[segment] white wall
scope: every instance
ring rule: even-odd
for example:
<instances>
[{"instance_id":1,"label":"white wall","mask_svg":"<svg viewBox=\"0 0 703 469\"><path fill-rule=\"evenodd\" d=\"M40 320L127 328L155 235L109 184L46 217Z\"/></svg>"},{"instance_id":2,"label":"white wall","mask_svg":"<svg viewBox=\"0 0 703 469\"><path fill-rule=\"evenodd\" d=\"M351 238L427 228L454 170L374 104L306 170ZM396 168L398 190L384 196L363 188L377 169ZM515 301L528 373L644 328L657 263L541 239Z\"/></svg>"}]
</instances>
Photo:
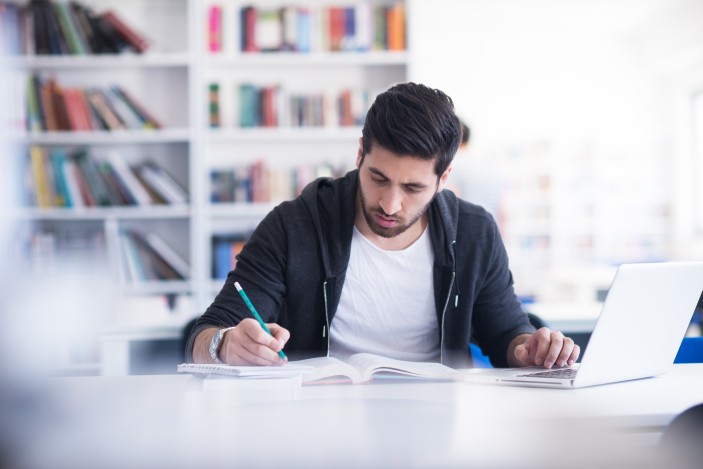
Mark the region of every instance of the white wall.
<instances>
[{"instance_id":1,"label":"white wall","mask_svg":"<svg viewBox=\"0 0 703 469\"><path fill-rule=\"evenodd\" d=\"M455 100L458 112L473 124L477 141L551 137L559 138L640 139L656 128L653 103L654 85L651 75L645 74L632 33L638 23L655 15L663 7L664 1L642 1L484 0L411 1L411 79L437 87L449 93Z\"/></svg>"},{"instance_id":2,"label":"white wall","mask_svg":"<svg viewBox=\"0 0 703 469\"><path fill-rule=\"evenodd\" d=\"M686 143L686 115L681 103L692 83L700 79L691 72L703 60L703 1L683 0L410 0L410 79L444 90L454 99L458 114L472 126L472 157L497 165L500 172L510 169L491 159L496 147L542 141L552 149L551 228L553 238L550 256L535 271L551 270L553 276L566 277L565 271L574 267L585 269L572 254L576 240L572 230L589 212L594 248L580 260L591 258L593 264L673 258L697 257L680 244L681 221L690 218L690 160ZM574 182L590 185L575 195ZM581 273L572 275L581 282L585 281ZM516 276L520 281L521 270L518 264ZM593 173L581 175L583 168ZM571 209L580 205L581 211Z\"/></svg>"}]
</instances>

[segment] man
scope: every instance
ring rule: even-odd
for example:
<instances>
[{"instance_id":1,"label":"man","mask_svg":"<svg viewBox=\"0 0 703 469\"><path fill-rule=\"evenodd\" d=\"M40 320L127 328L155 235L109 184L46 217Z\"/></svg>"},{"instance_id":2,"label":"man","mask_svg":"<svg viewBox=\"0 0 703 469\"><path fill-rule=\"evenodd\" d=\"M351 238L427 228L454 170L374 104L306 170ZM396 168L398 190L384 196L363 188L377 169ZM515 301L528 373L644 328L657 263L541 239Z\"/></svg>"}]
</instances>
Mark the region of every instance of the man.
<instances>
[{"instance_id":1,"label":"man","mask_svg":"<svg viewBox=\"0 0 703 469\"><path fill-rule=\"evenodd\" d=\"M572 340L546 328L534 331L514 294L507 256L494 220L483 208L458 199L451 191L443 191L451 169L450 165L461 138L461 126L450 97L420 84L408 83L394 86L378 96L367 114L356 161L357 169L338 179L319 179L307 186L299 198L277 206L259 225L238 258L238 262L218 296L192 329L186 348L186 357L196 362L222 362L233 364L277 365L285 362L277 354L282 348L291 359L330 355L341 357L364 351L406 360L438 361L457 368L470 367L469 339L475 339L496 366L563 366L574 363L580 352ZM273 336L267 334L249 312L233 284L239 282L267 324Z\"/></svg>"}]
</instances>

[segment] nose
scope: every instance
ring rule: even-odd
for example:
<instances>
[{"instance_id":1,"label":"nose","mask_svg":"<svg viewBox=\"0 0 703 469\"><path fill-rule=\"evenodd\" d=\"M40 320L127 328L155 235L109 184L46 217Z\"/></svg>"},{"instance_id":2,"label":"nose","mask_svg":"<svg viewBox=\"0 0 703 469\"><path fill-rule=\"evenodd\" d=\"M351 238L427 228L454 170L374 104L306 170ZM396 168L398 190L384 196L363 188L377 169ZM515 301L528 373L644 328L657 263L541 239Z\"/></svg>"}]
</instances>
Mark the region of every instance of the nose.
<instances>
[{"instance_id":1,"label":"nose","mask_svg":"<svg viewBox=\"0 0 703 469\"><path fill-rule=\"evenodd\" d=\"M382 210L388 215L393 215L397 213L401 210L402 206L402 199L401 194L399 190L395 188L390 188L386 191L385 191L379 203Z\"/></svg>"}]
</instances>

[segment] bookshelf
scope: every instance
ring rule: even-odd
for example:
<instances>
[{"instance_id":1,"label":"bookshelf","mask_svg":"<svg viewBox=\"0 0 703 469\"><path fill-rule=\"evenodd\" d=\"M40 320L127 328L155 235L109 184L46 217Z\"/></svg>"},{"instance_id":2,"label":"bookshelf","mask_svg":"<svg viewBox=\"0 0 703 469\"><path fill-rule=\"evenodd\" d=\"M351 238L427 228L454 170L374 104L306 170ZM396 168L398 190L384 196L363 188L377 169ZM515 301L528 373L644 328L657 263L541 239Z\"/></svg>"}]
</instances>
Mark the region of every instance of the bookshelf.
<instances>
[{"instance_id":1,"label":"bookshelf","mask_svg":"<svg viewBox=\"0 0 703 469\"><path fill-rule=\"evenodd\" d=\"M301 164L311 167L312 175L340 173L352 168L361 131L360 119L374 95L396 82L407 81L408 54L404 34L404 3L394 0L344 2L303 0L289 3L270 0L216 2L208 0L96 0L89 3L96 12L113 10L124 22L148 40L149 48L143 53L128 51L118 54L1 55L0 66L10 74L16 94L26 94L26 80L33 74L54 79L63 87L83 89L117 85L129 91L163 126L155 129L56 131L27 131L17 124L25 118L19 110L9 128L9 141L18 150L14 163L19 178L26 178L32 148L70 153L81 150L100 161L113 152L133 168L149 161L166 170L187 192L187 203L69 207L36 205L25 190L11 216L17 223L17 244L22 246L26 263L37 265L31 258L40 255L43 268L60 254L67 233L83 242L86 252L95 253L114 278L115 300L101 330L100 353L92 355L94 362L61 360L60 370L97 370L108 374L129 372L128 357L114 355L128 353L130 336L148 341L151 331L161 331L153 340L178 338L181 326L208 306L223 283L214 274L215 240L248 235L282 196L267 196L254 202L211 203L211 172L263 164L271 171L294 173ZM242 50L239 39L243 31L240 15L245 6L270 13L274 11L315 12L318 26L343 10L360 26L362 18L373 25L374 15L383 14L386 21L393 9L396 26L402 21L402 47L398 46L397 32L393 50L369 41L367 45L333 46L321 33L309 52ZM123 237L133 231L144 235L157 234L190 268L190 275L180 280L130 279ZM280 117L273 126L242 127L239 90L243 84L278 90L275 112ZM324 120L313 126L296 126L282 116L291 112L290 96L325 100ZM347 91L358 115L351 123L333 114L343 93ZM211 127L209 85L219 83L219 127ZM221 35L219 48L212 49L210 40L212 6L219 6ZM34 237L50 247L48 256L32 247ZM372 39L373 27L364 26ZM274 25L268 21L269 34ZM16 108L25 106L16 100Z\"/></svg>"},{"instance_id":2,"label":"bookshelf","mask_svg":"<svg viewBox=\"0 0 703 469\"><path fill-rule=\"evenodd\" d=\"M44 275L49 271L62 268L67 257L87 258L100 263L101 270L109 273L115 296L114 302L106 298L100 326L94 332L104 332L123 320L122 299L134 299L165 295L190 297L195 293L193 274L178 280L155 280L135 281L124 276L125 255L119 239L130 230L157 235L189 264L192 258L193 228L193 203L160 203L131 205L125 201L92 206L88 203L70 205L61 203L39 204L37 198L37 179L27 176L32 170L30 153L38 148L49 162L56 152L69 156L80 151L101 162L112 154L133 168L151 161L168 173L189 193L195 172L193 153L194 130L190 114L193 65L189 20L190 0L125 1L97 0L88 4L97 15L111 10L127 25L149 41L149 47L143 54L133 50L107 54L90 52L77 54L45 55L0 54L0 65L10 78L16 95L25 96L30 88L26 81L35 74L42 81L53 80L63 89L77 89L87 95L87 90L95 88L103 90L114 85L128 91L135 101L161 122L157 128L66 130L27 129L21 124L30 114L22 101L14 101L18 108L8 131L9 142L16 150L13 165L20 180L28 180L11 215L17 226L15 243L32 275ZM76 361L65 350L59 351L56 366L58 372L74 373L99 372L105 357L100 357L98 337L93 337L89 350ZM111 102L115 111L119 103ZM0 21L0 27L8 25Z\"/></svg>"},{"instance_id":3,"label":"bookshelf","mask_svg":"<svg viewBox=\"0 0 703 469\"><path fill-rule=\"evenodd\" d=\"M240 171L244 167L264 162L271 174L286 171L300 179L299 164L309 165L308 174L339 174L351 169L361 133L361 119L357 116L350 122L334 115L334 103L346 91L365 102L360 107L365 110L375 95L394 83L407 80L408 53L405 45L394 50L374 43L371 25L381 9L404 9L404 2L354 2L348 5L341 2L282 2L268 1L219 3L203 1L199 3L203 41L198 56L201 83L198 90L201 103L208 103L210 86L217 83L219 98L217 126L212 126L207 106L198 106L203 160L201 179L206 187L204 191L212 200L212 172ZM299 27L287 40L286 19L278 32L266 33L283 39L272 41L261 39L279 51L246 50L262 48L244 44L238 39L246 35L245 8L251 7L266 19L273 10L283 11L282 15L297 14L299 21L305 21L305 15L312 15L312 22L321 25L332 24L341 6L347 7L347 13L355 16L357 30L367 28L370 39L347 41L357 45L337 49L334 45L334 25L326 38L320 37L322 26L311 30ZM216 257L216 240L244 238L282 197L272 193L261 201L250 202L232 201L207 203L206 229L200 231L203 259L208 261L205 272L213 274L212 260ZM262 120L257 124L242 112L244 98L241 89L244 84L258 90L274 89L276 122ZM321 119L301 124L293 117L294 97L301 97L300 102L324 100ZM222 280L210 276L205 286L205 307L222 285ZM285 42L292 44L309 44L300 50L286 50ZM265 28L275 27L269 20L263 19ZM221 27L212 25L213 13ZM212 30L220 32L213 44Z\"/></svg>"}]
</instances>

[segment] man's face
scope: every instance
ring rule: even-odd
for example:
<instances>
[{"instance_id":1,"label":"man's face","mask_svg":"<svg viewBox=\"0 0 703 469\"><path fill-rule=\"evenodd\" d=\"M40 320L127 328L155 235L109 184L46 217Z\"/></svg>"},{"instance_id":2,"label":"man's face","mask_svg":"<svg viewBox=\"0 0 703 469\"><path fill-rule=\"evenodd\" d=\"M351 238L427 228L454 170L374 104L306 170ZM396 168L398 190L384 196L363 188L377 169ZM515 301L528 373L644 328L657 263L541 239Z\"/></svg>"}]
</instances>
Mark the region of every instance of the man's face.
<instances>
[{"instance_id":1,"label":"man's face","mask_svg":"<svg viewBox=\"0 0 703 469\"><path fill-rule=\"evenodd\" d=\"M366 224L372 233L383 238L407 237L411 244L418 237L424 227L419 223L436 193L444 187L450 170L446 171L439 179L434 172L435 160L428 161L413 157L398 155L378 145L373 145L370 152L362 159L362 151L360 147L356 163L359 169L360 183L359 191L361 210Z\"/></svg>"}]
</instances>

